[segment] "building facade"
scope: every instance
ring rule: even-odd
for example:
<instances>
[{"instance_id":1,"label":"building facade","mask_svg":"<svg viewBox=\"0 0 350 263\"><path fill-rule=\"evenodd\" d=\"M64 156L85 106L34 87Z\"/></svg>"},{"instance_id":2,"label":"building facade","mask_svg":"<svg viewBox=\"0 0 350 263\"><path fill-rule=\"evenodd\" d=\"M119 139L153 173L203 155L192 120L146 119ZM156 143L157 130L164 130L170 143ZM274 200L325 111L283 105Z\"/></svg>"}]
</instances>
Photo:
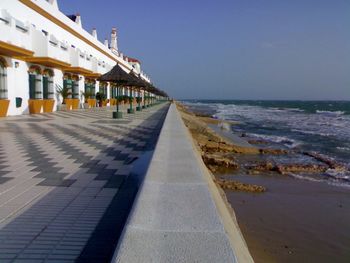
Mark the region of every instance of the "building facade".
<instances>
[{"instance_id":1,"label":"building facade","mask_svg":"<svg viewBox=\"0 0 350 263\"><path fill-rule=\"evenodd\" d=\"M100 83L96 80L100 75L106 73L117 63L128 72L132 69L149 83L150 79L141 70L139 61L125 56L118 50L117 39L117 30L113 28L111 34L111 40L102 43L98 40L96 28L92 30L91 34L83 29L80 14L68 16L60 12L56 0L0 0L0 116L9 116L39 112L49 112L56 109L56 106L62 103L62 98L56 90L66 86L70 90L69 97L79 103L72 108L76 108L84 99L82 95L86 93L96 94L98 91L105 94L107 98L113 97L114 92L111 83Z\"/></svg>"}]
</instances>

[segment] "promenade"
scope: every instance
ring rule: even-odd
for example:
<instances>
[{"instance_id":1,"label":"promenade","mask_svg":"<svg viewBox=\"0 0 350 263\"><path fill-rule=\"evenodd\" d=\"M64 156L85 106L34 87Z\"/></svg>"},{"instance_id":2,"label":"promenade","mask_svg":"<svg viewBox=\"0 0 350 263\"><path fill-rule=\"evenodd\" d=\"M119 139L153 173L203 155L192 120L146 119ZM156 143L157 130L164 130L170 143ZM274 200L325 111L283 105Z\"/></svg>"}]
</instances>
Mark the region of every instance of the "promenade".
<instances>
[{"instance_id":1,"label":"promenade","mask_svg":"<svg viewBox=\"0 0 350 263\"><path fill-rule=\"evenodd\" d=\"M112 119L112 109L108 108L83 110L2 118L0 122L0 262L108 262L111 258L138 188L135 178L135 167L145 154L153 151L168 108L168 104L161 104L130 115L125 114L123 119Z\"/></svg>"},{"instance_id":2,"label":"promenade","mask_svg":"<svg viewBox=\"0 0 350 263\"><path fill-rule=\"evenodd\" d=\"M237 223L233 220L208 172L194 146L186 128L175 105L171 104L166 118L148 170L141 186L119 244L113 259L113 263L130 262L136 263L151 262L224 262L237 262L248 263L253 261L239 230Z\"/></svg>"}]
</instances>

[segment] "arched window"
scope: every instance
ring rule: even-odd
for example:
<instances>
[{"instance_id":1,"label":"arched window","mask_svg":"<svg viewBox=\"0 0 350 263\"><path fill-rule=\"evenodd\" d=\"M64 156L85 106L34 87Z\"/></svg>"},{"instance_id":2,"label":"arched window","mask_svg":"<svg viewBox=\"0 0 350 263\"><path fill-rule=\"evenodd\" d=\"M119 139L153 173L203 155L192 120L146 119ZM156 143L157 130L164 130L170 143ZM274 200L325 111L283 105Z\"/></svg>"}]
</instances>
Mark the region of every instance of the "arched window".
<instances>
[{"instance_id":1,"label":"arched window","mask_svg":"<svg viewBox=\"0 0 350 263\"><path fill-rule=\"evenodd\" d=\"M64 74L63 87L68 89L68 94L67 99L71 99L72 97L72 93L73 85L72 78L71 74L67 73Z\"/></svg>"},{"instance_id":2,"label":"arched window","mask_svg":"<svg viewBox=\"0 0 350 263\"><path fill-rule=\"evenodd\" d=\"M0 57L0 99L8 99L7 81L6 67L7 65L5 60Z\"/></svg>"},{"instance_id":3,"label":"arched window","mask_svg":"<svg viewBox=\"0 0 350 263\"><path fill-rule=\"evenodd\" d=\"M38 66L31 66L28 72L29 74L29 98L32 99L41 99L43 98L42 85L42 72L40 67Z\"/></svg>"},{"instance_id":4,"label":"arched window","mask_svg":"<svg viewBox=\"0 0 350 263\"><path fill-rule=\"evenodd\" d=\"M79 76L77 75L73 75L72 78L72 97L75 99L79 99Z\"/></svg>"},{"instance_id":5,"label":"arched window","mask_svg":"<svg viewBox=\"0 0 350 263\"><path fill-rule=\"evenodd\" d=\"M43 73L43 98L46 99L54 99L54 85L53 78L54 74L52 70L50 69L45 69Z\"/></svg>"}]
</instances>

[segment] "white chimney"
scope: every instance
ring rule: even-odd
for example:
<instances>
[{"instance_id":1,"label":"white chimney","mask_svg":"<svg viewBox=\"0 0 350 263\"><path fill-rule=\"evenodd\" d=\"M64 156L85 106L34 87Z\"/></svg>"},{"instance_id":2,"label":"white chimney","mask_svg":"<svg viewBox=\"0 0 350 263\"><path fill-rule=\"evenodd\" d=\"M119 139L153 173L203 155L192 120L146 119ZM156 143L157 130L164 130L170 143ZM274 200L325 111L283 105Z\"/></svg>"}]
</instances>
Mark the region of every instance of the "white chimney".
<instances>
[{"instance_id":1,"label":"white chimney","mask_svg":"<svg viewBox=\"0 0 350 263\"><path fill-rule=\"evenodd\" d=\"M58 8L57 0L49 0L48 2L56 8Z\"/></svg>"},{"instance_id":2,"label":"white chimney","mask_svg":"<svg viewBox=\"0 0 350 263\"><path fill-rule=\"evenodd\" d=\"M104 43L104 45L108 48L109 47L109 43L107 38L105 38Z\"/></svg>"},{"instance_id":3,"label":"white chimney","mask_svg":"<svg viewBox=\"0 0 350 263\"><path fill-rule=\"evenodd\" d=\"M117 30L114 26L114 28L112 28L111 36L111 40L110 47L112 50L118 51L117 36Z\"/></svg>"},{"instance_id":4,"label":"white chimney","mask_svg":"<svg viewBox=\"0 0 350 263\"><path fill-rule=\"evenodd\" d=\"M92 35L96 40L97 38L97 32L96 28L93 28L92 31Z\"/></svg>"},{"instance_id":5,"label":"white chimney","mask_svg":"<svg viewBox=\"0 0 350 263\"><path fill-rule=\"evenodd\" d=\"M79 13L77 13L76 16L75 23L79 25L81 28L82 26L81 17Z\"/></svg>"}]
</instances>

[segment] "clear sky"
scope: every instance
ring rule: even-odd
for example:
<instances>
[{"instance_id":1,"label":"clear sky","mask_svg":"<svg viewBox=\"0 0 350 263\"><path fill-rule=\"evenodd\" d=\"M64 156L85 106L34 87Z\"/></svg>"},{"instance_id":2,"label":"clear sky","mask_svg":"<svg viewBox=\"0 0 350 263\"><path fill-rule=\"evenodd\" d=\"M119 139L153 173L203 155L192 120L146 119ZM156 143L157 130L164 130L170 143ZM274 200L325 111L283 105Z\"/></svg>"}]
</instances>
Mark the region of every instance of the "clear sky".
<instances>
[{"instance_id":1,"label":"clear sky","mask_svg":"<svg viewBox=\"0 0 350 263\"><path fill-rule=\"evenodd\" d=\"M179 99L340 99L350 100L350 0L136 0L132 1L112 0L57 0L61 11L68 14L79 12L82 16L83 27L89 32L95 26L98 31L98 37L103 41L105 37L109 37L112 26L117 27L119 34L119 48L124 54L141 60L144 71L150 75L155 84L172 96Z\"/></svg>"}]
</instances>

